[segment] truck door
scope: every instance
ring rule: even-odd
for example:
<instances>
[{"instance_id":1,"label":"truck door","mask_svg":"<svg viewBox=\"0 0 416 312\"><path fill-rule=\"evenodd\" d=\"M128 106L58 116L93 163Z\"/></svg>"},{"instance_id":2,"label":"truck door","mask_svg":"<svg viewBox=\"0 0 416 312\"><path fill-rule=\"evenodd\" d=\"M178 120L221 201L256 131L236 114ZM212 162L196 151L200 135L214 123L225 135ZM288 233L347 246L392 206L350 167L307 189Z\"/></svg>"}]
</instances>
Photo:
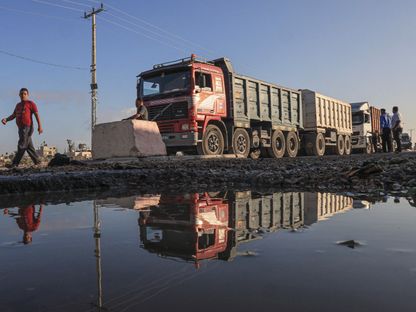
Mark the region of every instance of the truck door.
<instances>
[{"instance_id":1,"label":"truck door","mask_svg":"<svg viewBox=\"0 0 416 312\"><path fill-rule=\"evenodd\" d=\"M209 71L197 70L195 73L195 90L197 90L196 99L197 110L198 114L215 115L226 116L226 111L225 92L224 83L222 75L208 72Z\"/></svg>"}]
</instances>

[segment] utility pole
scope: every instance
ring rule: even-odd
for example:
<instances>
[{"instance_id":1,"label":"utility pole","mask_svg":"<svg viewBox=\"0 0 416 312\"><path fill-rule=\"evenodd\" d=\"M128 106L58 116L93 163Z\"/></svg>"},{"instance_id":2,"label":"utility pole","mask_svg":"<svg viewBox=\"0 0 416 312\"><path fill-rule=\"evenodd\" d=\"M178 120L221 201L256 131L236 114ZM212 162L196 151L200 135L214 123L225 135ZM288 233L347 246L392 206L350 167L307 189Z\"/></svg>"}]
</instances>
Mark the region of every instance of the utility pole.
<instances>
[{"instance_id":1,"label":"utility pole","mask_svg":"<svg viewBox=\"0 0 416 312\"><path fill-rule=\"evenodd\" d=\"M91 75L91 85L90 83L91 91L91 136L96 124L96 117L97 95L97 91L98 87L96 79L96 14L97 14L105 10L102 3L99 9L92 8L92 11L88 13L84 11L84 18L87 19L91 17L92 23L92 54L91 71L90 69Z\"/></svg>"}]
</instances>

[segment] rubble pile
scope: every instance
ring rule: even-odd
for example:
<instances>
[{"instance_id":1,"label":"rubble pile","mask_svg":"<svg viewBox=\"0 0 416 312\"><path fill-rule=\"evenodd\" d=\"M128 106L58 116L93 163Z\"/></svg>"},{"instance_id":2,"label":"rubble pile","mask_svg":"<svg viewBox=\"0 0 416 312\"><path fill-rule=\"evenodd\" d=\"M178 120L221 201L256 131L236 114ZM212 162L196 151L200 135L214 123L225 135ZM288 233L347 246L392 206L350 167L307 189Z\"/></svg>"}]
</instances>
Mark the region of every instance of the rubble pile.
<instances>
[{"instance_id":1,"label":"rubble pile","mask_svg":"<svg viewBox=\"0 0 416 312\"><path fill-rule=\"evenodd\" d=\"M134 189L141 191L204 191L208 189L223 190L231 188L283 189L294 189L306 191L348 191L356 193L405 195L416 194L416 152L399 154L353 155L349 157L335 156L287 158L277 159L261 159L257 160L233 158L189 158L185 157L167 158L138 159L121 162L70 162L66 165L43 168L8 170L0 174L0 195L39 192L45 192L87 190Z\"/></svg>"}]
</instances>

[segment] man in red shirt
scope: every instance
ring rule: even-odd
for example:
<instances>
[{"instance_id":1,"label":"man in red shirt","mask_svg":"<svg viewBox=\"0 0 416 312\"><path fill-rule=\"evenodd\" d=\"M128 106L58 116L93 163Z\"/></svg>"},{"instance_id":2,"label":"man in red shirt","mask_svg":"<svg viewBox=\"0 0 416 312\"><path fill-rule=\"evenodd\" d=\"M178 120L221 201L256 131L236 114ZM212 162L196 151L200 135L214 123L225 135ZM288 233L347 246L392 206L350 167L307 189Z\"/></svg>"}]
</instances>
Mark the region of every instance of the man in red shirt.
<instances>
[{"instance_id":1,"label":"man in red shirt","mask_svg":"<svg viewBox=\"0 0 416 312\"><path fill-rule=\"evenodd\" d=\"M30 157L36 166L40 161L36 153L31 137L33 133L33 121L32 117L34 114L38 125L38 131L40 135L43 131L37 107L35 103L29 100L29 92L27 88L22 88L19 93L21 101L17 104L13 113L13 114L6 118L2 119L2 123L6 126L6 123L16 118L16 123L18 127L19 138L18 145L18 150L14 158L12 163L12 167L17 167L19 164L26 150Z\"/></svg>"},{"instance_id":2,"label":"man in red shirt","mask_svg":"<svg viewBox=\"0 0 416 312\"><path fill-rule=\"evenodd\" d=\"M21 230L23 230L23 244L30 244L32 241L32 233L38 229L41 222L41 217L42 213L43 205L41 204L37 213L35 205L30 205L26 207L20 207L17 213L9 212L8 210L3 213L8 214L16 218L16 222Z\"/></svg>"}]
</instances>

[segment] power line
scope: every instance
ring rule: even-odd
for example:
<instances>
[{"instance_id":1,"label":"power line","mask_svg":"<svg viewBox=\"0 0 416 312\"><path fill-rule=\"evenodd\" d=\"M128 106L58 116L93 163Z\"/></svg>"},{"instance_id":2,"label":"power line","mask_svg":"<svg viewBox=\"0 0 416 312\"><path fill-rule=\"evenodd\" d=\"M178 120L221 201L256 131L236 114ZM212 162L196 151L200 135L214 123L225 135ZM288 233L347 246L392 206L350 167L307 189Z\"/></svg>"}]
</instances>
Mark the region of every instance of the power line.
<instances>
[{"instance_id":1,"label":"power line","mask_svg":"<svg viewBox=\"0 0 416 312\"><path fill-rule=\"evenodd\" d=\"M85 7L89 7L89 5L82 3L74 1L68 0L60 0L67 3L73 4L84 7L85 9Z\"/></svg>"},{"instance_id":2,"label":"power line","mask_svg":"<svg viewBox=\"0 0 416 312\"><path fill-rule=\"evenodd\" d=\"M27 11L11 8L0 6L0 9L15 12L26 14L43 17L48 18L50 18L59 20L70 21L72 22L76 20L77 19L73 19L48 15L36 12Z\"/></svg>"},{"instance_id":3,"label":"power line","mask_svg":"<svg viewBox=\"0 0 416 312\"><path fill-rule=\"evenodd\" d=\"M48 5L56 7L63 8L75 11L82 12L83 12L83 10L71 7L61 5L57 4L44 1L38 0L32 0L32 2L40 3L41 4Z\"/></svg>"},{"instance_id":4,"label":"power line","mask_svg":"<svg viewBox=\"0 0 416 312\"><path fill-rule=\"evenodd\" d=\"M214 54L214 52L202 46L201 45L186 39L180 36L168 31L163 29L158 26L146 21L146 20L137 17L117 8L111 5L106 4L106 6L124 15L136 20L153 28L168 35L173 37L193 46L198 47L198 48L207 52L210 54ZM93 0L87 0L87 1L95 3L99 3L101 1Z\"/></svg>"},{"instance_id":5,"label":"power line","mask_svg":"<svg viewBox=\"0 0 416 312\"><path fill-rule=\"evenodd\" d=\"M108 12L108 11L105 12L105 14L121 20L126 23L140 28L148 32L165 39L171 40L173 39L171 39L165 35L163 35L148 28L142 25L129 21L126 19Z\"/></svg>"},{"instance_id":6,"label":"power line","mask_svg":"<svg viewBox=\"0 0 416 312\"><path fill-rule=\"evenodd\" d=\"M2 50L0 50L0 53L10 56L14 57L28 61L40 64L56 67L69 69L82 70L89 70L88 68L80 67L65 65L58 64L46 62L19 55L9 52Z\"/></svg>"},{"instance_id":7,"label":"power line","mask_svg":"<svg viewBox=\"0 0 416 312\"><path fill-rule=\"evenodd\" d=\"M100 18L100 19L106 22L122 28L126 30L137 34L145 37L151 40L156 41L162 44L170 47L174 49L178 50L182 52L188 53L189 52L179 47L173 45L169 43L163 41L156 38L154 38L148 35L126 26L108 19L101 17Z\"/></svg>"}]
</instances>

